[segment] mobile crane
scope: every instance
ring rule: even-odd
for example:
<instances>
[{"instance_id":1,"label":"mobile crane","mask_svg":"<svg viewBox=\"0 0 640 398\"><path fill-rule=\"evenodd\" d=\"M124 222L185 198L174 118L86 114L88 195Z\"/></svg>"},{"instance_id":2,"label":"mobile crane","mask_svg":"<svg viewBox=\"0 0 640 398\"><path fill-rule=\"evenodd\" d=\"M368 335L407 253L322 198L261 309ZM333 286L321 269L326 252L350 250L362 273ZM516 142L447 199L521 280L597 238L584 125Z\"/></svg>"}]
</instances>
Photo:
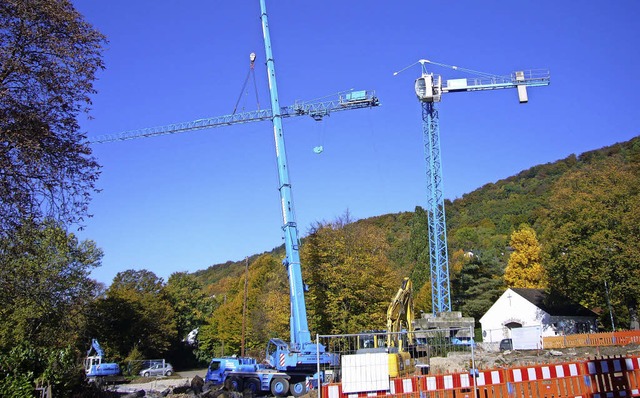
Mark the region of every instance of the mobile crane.
<instances>
[{"instance_id":1,"label":"mobile crane","mask_svg":"<svg viewBox=\"0 0 640 398\"><path fill-rule=\"evenodd\" d=\"M439 116L437 104L445 93L479 91L516 88L520 103L528 102L527 87L545 86L550 84L550 74L548 69L540 69L514 72L507 76L495 75L422 59L393 74L396 75L419 63L422 70L421 76L415 80L415 93L422 106L422 122L424 151L426 163L428 208L429 251L432 292L432 311L434 316L451 310L447 239L442 178L442 169L439 126ZM469 73L479 77L448 80L443 84L441 76L427 71L426 64L436 65L441 67Z\"/></svg>"},{"instance_id":2,"label":"mobile crane","mask_svg":"<svg viewBox=\"0 0 640 398\"><path fill-rule=\"evenodd\" d=\"M260 0L262 25L271 102L271 109L246 112L157 127L129 131L117 134L96 137L90 142L101 143L170 134L264 120L272 120L275 142L283 223L282 228L286 254L283 264L287 268L290 290L290 343L274 337L269 341L266 351L267 365L259 364L252 358L213 358L205 380L220 383L229 380L235 389L242 391L248 389L257 394L269 392L278 397L292 395L296 397L307 392L307 383L312 375L318 380L317 367L326 365L335 366L339 365L339 356L326 351L324 346L313 342L309 332L299 252L299 239L289 176L282 122L283 118L306 115L310 116L315 120L319 120L333 112L379 106L379 102L373 91L352 91L340 93L337 99L315 102L296 102L293 106L281 107L279 103L269 28L265 0ZM251 63L256 59L252 55Z\"/></svg>"}]
</instances>

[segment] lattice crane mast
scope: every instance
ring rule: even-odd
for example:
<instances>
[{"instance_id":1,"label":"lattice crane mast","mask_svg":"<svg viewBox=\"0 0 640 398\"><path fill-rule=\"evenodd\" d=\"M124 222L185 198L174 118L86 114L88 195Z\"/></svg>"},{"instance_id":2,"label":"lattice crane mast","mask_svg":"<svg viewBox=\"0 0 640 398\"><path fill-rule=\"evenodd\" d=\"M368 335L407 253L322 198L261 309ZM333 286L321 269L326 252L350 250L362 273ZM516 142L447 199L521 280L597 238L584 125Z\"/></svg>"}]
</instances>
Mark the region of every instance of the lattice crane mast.
<instances>
[{"instance_id":1,"label":"lattice crane mast","mask_svg":"<svg viewBox=\"0 0 640 398\"><path fill-rule=\"evenodd\" d=\"M426 163L427 185L427 206L429 237L430 265L432 292L432 311L434 315L451 311L450 289L445 212L443 192L438 108L435 104L441 101L442 94L455 92L481 91L513 88L517 89L520 103L528 103L527 87L548 85L550 81L550 70L544 69L517 71L508 76L495 75L422 59L417 62L395 73L395 75L419 63L422 69L422 74L415 82L415 92L422 106L423 145ZM426 63L476 75L478 77L447 80L443 85L442 76L427 72Z\"/></svg>"}]
</instances>

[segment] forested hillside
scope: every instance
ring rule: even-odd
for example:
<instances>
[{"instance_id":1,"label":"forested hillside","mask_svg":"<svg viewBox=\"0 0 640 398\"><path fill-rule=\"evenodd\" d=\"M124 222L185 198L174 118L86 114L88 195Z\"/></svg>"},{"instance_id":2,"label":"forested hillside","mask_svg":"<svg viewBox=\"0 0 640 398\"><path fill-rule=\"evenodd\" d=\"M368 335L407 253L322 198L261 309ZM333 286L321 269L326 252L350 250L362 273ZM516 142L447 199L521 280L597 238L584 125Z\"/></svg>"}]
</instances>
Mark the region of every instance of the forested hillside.
<instances>
[{"instance_id":1,"label":"forested hillside","mask_svg":"<svg viewBox=\"0 0 640 398\"><path fill-rule=\"evenodd\" d=\"M602 328L610 328L606 299L605 282L618 326L627 328L637 316L637 298L640 291L640 264L635 260L640 237L640 137L630 141L531 168L509 178L488 184L452 202L446 202L452 300L452 308L478 320L506 287L543 287L560 292L600 313ZM385 309L403 277L410 276L414 283L416 311L431 312L426 212L418 206L414 212L391 214L355 221L347 215L328 223L318 223L303 240L301 252L305 281L309 286L307 301L311 329L318 334L351 333L369 329L384 328ZM274 336L287 337L288 291L285 268L279 263L284 254L282 247L249 259L248 288L248 338ZM197 273L198 278L206 282L208 292L216 295L219 307L200 332L204 350L219 350L224 339L227 352L239 349L245 262L216 265ZM265 303L273 313L265 318ZM504 276L508 265L511 278Z\"/></svg>"},{"instance_id":2,"label":"forested hillside","mask_svg":"<svg viewBox=\"0 0 640 398\"><path fill-rule=\"evenodd\" d=\"M80 359L92 338L98 338L110 361L118 361L127 372L136 374L135 361L147 358L166 358L178 368L193 366L198 359L204 362L214 355L240 354L244 336L245 354L262 358L267 340L272 337L289 338L289 292L283 247L249 257L247 261L226 262L192 274L175 272L165 281L149 270L127 270L118 273L108 288L89 278L89 270L100 265L102 253L94 241L80 241L54 221L42 223L28 222L0 242L2 256L0 346L0 370L10 375L0 386L0 390L29 389L35 379L55 369L64 369L65 375L77 374ZM637 326L637 299L640 295L640 263L636 260L640 239L640 138L526 170L515 176L482 187L446 205L448 229L452 308L478 320L506 287L540 287L559 292L599 313L601 328L611 329L611 314L618 330ZM314 224L300 246L303 276L308 288L306 300L311 333L338 334L385 328L386 309L404 276L413 279L415 311L431 312L426 212L419 207L412 211L352 221L348 212L336 220ZM197 346L188 345L185 338L194 329L199 329ZM76 387L64 387L66 376L55 382L59 391Z\"/></svg>"}]
</instances>

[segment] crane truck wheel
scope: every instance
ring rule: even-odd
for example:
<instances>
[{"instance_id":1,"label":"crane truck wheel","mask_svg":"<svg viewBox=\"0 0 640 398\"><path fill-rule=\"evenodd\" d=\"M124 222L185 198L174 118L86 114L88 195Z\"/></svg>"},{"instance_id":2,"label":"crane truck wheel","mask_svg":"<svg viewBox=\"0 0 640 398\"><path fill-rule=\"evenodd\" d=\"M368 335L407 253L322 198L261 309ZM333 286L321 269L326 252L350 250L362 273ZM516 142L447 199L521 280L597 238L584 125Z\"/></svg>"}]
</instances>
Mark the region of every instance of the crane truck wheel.
<instances>
[{"instance_id":1,"label":"crane truck wheel","mask_svg":"<svg viewBox=\"0 0 640 398\"><path fill-rule=\"evenodd\" d=\"M299 397L303 395L307 392L306 383L304 380L302 381L297 381L290 385L290 394L295 397Z\"/></svg>"},{"instance_id":2,"label":"crane truck wheel","mask_svg":"<svg viewBox=\"0 0 640 398\"><path fill-rule=\"evenodd\" d=\"M227 379L230 386L234 391L241 392L243 391L243 383L241 378L236 376L232 376Z\"/></svg>"},{"instance_id":3,"label":"crane truck wheel","mask_svg":"<svg viewBox=\"0 0 640 398\"><path fill-rule=\"evenodd\" d=\"M281 397L285 397L288 395L289 389L289 383L287 379L281 378L274 378L271 384L271 392L274 396Z\"/></svg>"},{"instance_id":4,"label":"crane truck wheel","mask_svg":"<svg viewBox=\"0 0 640 398\"><path fill-rule=\"evenodd\" d=\"M249 391L255 395L256 395L260 392L261 388L260 380L257 378L250 378L245 381L244 391Z\"/></svg>"}]
</instances>

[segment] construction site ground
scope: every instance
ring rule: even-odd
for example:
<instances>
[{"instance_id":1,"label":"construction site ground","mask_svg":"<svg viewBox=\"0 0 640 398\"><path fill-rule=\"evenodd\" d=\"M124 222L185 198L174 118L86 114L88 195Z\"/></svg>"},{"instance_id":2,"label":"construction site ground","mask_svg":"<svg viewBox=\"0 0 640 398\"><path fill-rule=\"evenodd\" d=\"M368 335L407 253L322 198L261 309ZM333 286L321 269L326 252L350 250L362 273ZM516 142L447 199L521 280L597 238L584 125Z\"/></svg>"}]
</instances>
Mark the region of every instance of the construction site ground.
<instances>
[{"instance_id":1,"label":"construction site ground","mask_svg":"<svg viewBox=\"0 0 640 398\"><path fill-rule=\"evenodd\" d=\"M491 351L485 350L480 347L474 349L473 356L476 368L480 370L519 367L548 364L583 361L589 359L640 355L640 347L637 343L625 346L586 347L545 350L531 350ZM206 369L197 370L181 372L169 378L141 378L132 383L113 387L111 391L129 395L118 395L122 396L136 396L136 392L145 391L147 396L163 396L167 395L178 398L197 396L193 394L182 394L174 392L175 388L189 386L194 376L204 377ZM445 357L434 357L429 360L430 368L430 374L442 374L462 372L467 372L471 367L471 351L463 351L459 352L451 352ZM223 396L228 397L241 396L241 394L228 392ZM312 390L305 398L314 398L317 393ZM199 396L219 396L220 392L214 395L213 391ZM165 394L159 394L164 390Z\"/></svg>"},{"instance_id":2,"label":"construction site ground","mask_svg":"<svg viewBox=\"0 0 640 398\"><path fill-rule=\"evenodd\" d=\"M589 359L633 355L640 355L640 347L637 343L625 346L587 347L582 347L546 350L536 350L487 351L480 348L475 349L473 354L476 369L488 369L507 368L539 364L544 364L566 362L574 362ZM445 357L434 357L430 359L430 374L450 373L462 371L468 371L471 367L471 351L464 352L451 352Z\"/></svg>"}]
</instances>

